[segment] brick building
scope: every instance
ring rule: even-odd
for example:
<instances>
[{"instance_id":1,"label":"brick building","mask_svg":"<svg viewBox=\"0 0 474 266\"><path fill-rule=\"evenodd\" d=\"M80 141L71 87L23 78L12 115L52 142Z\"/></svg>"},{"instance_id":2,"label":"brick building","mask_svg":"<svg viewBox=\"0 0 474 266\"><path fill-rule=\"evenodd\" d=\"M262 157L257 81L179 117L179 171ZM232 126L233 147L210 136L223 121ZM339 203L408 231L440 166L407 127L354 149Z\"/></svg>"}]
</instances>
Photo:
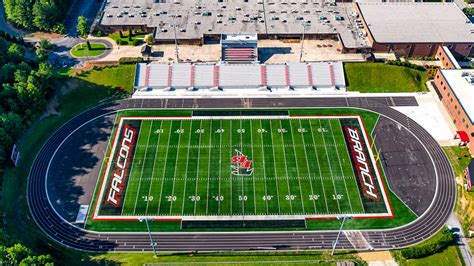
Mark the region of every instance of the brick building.
<instances>
[{"instance_id":1,"label":"brick building","mask_svg":"<svg viewBox=\"0 0 474 266\"><path fill-rule=\"evenodd\" d=\"M474 154L474 70L460 69L441 69L438 72L434 80L435 88L437 91L439 97L449 113L458 131L462 131L466 133L469 142L467 145L471 153Z\"/></svg>"},{"instance_id":2,"label":"brick building","mask_svg":"<svg viewBox=\"0 0 474 266\"><path fill-rule=\"evenodd\" d=\"M397 52L409 56L434 56L441 46L447 46L452 52L454 56L472 56L474 52L473 46L474 42L474 29L473 25L455 3L364 3L354 2L355 8L359 15L360 20L368 36L368 40L374 52Z\"/></svg>"}]
</instances>

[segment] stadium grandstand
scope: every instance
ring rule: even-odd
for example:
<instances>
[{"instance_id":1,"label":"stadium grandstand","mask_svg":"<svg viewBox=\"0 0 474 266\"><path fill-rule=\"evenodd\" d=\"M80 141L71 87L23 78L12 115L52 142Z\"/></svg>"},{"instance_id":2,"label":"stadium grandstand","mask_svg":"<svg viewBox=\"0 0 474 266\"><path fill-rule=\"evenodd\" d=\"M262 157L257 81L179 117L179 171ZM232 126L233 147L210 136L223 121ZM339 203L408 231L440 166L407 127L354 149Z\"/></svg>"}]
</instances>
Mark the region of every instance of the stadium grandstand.
<instances>
[{"instance_id":1,"label":"stadium grandstand","mask_svg":"<svg viewBox=\"0 0 474 266\"><path fill-rule=\"evenodd\" d=\"M244 95L248 97L255 95L304 95L327 93L331 94L344 93L346 89L343 66L341 61L335 62L298 63L280 64L191 64L187 63L167 64L159 64L155 63L149 64L142 63L137 65L135 73L134 90L133 98L169 96L233 96Z\"/></svg>"},{"instance_id":2,"label":"stadium grandstand","mask_svg":"<svg viewBox=\"0 0 474 266\"><path fill-rule=\"evenodd\" d=\"M222 61L229 63L254 63L258 61L258 49L257 45L258 39L257 34L223 34L221 38L221 54Z\"/></svg>"}]
</instances>

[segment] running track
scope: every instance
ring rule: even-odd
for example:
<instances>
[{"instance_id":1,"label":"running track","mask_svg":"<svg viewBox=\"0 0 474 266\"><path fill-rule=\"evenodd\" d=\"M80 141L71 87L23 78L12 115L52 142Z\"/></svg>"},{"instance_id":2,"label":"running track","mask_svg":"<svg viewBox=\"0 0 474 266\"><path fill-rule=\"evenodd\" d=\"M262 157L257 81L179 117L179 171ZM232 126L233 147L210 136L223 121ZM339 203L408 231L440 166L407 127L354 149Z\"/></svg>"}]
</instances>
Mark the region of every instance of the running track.
<instances>
[{"instance_id":1,"label":"running track","mask_svg":"<svg viewBox=\"0 0 474 266\"><path fill-rule=\"evenodd\" d=\"M420 139L433 159L438 175L438 190L431 206L423 215L414 222L399 228L384 230L360 231L374 249L388 249L404 247L418 243L436 233L445 223L453 208L455 200L455 190L454 175L448 160L440 147L430 134L411 119L387 106L400 105L410 105L415 99L410 97L389 97L387 98L352 98L254 99L178 99L148 100L128 99L99 106L78 115L61 127L44 145L34 161L28 180L28 201L31 213L35 221L45 234L55 241L69 247L81 250L98 252L111 251L151 251L148 235L144 233L101 233L83 230L68 223L57 215L47 199L45 182L47 166L56 148L73 130L90 120L118 110L130 108L224 108L263 107L357 107L377 112L403 125ZM154 238L159 251L231 251L265 249L301 250L306 249L330 249L337 234L336 230L335 231L275 232L195 233L155 233ZM337 249L355 249L342 233Z\"/></svg>"}]
</instances>

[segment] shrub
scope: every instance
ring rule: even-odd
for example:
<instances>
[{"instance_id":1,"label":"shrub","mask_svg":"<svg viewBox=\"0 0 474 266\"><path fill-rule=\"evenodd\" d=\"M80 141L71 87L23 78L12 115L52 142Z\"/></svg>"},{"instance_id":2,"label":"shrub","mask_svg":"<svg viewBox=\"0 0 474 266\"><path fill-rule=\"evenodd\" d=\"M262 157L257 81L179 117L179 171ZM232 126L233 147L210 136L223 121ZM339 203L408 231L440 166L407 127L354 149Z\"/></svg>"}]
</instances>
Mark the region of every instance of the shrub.
<instances>
[{"instance_id":1,"label":"shrub","mask_svg":"<svg viewBox=\"0 0 474 266\"><path fill-rule=\"evenodd\" d=\"M143 63L144 61L145 60L141 57L124 57L119 59L119 64L130 64Z\"/></svg>"},{"instance_id":2,"label":"shrub","mask_svg":"<svg viewBox=\"0 0 474 266\"><path fill-rule=\"evenodd\" d=\"M391 65L403 66L406 67L422 71L425 71L425 68L423 66L412 64L406 61L404 62L399 61L395 60L388 60L386 63L386 64Z\"/></svg>"},{"instance_id":3,"label":"shrub","mask_svg":"<svg viewBox=\"0 0 474 266\"><path fill-rule=\"evenodd\" d=\"M407 259L411 259L420 258L432 255L441 251L450 245L454 243L454 234L451 232L443 232L442 236L437 242L430 244L412 247L401 250L401 254Z\"/></svg>"},{"instance_id":4,"label":"shrub","mask_svg":"<svg viewBox=\"0 0 474 266\"><path fill-rule=\"evenodd\" d=\"M134 46L138 46L142 44L143 42L143 40L139 39L135 39L134 41L133 39L132 45Z\"/></svg>"}]
</instances>

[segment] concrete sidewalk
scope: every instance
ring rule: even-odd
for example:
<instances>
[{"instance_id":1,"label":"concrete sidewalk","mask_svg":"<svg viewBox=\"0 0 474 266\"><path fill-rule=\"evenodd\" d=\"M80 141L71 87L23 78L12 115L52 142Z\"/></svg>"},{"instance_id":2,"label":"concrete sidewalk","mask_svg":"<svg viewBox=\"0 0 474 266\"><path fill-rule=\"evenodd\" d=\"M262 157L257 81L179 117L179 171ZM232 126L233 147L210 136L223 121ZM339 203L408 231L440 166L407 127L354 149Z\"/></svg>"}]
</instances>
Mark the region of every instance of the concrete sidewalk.
<instances>
[{"instance_id":1,"label":"concrete sidewalk","mask_svg":"<svg viewBox=\"0 0 474 266\"><path fill-rule=\"evenodd\" d=\"M474 265L474 263L471 251L467 240L462 229L462 226L457 217L455 213L452 213L449 218L447 222L448 225L454 229L458 229L458 231L454 233L459 236L459 238L456 244L458 245L462 258L466 266L467 265Z\"/></svg>"}]
</instances>

